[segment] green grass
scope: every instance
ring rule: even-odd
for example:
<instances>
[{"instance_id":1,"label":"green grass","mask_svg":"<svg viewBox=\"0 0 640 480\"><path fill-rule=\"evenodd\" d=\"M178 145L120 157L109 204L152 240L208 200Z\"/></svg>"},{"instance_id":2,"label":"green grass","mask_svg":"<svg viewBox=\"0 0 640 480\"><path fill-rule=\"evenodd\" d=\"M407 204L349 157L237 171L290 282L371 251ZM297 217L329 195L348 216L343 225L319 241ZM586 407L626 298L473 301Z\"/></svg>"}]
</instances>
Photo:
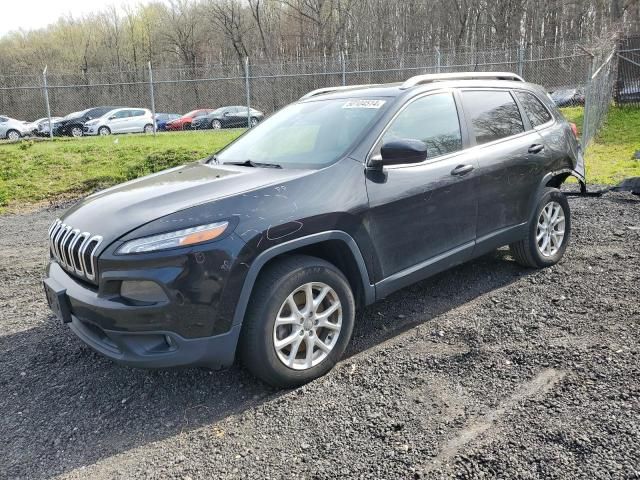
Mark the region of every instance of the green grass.
<instances>
[{"instance_id":1,"label":"green grass","mask_svg":"<svg viewBox=\"0 0 640 480\"><path fill-rule=\"evenodd\" d=\"M640 176L640 161L633 159L634 152L640 149L640 109L625 107L611 107L605 123L596 137L587 148L585 156L587 183L612 185L619 183L623 178ZM582 131L583 119L583 108L566 108L561 110L569 121L576 123L580 132Z\"/></svg>"},{"instance_id":2,"label":"green grass","mask_svg":"<svg viewBox=\"0 0 640 480\"><path fill-rule=\"evenodd\" d=\"M53 141L24 141L17 144L0 144L0 208L26 205L59 198L77 196L160 170L190 162L207 156L218 151L243 132L239 129L205 132L182 132L158 134L155 138L149 135L133 135L71 139L57 139Z\"/></svg>"},{"instance_id":3,"label":"green grass","mask_svg":"<svg viewBox=\"0 0 640 480\"><path fill-rule=\"evenodd\" d=\"M75 197L156 171L190 162L216 152L238 136L243 130L224 130L222 131L162 133L155 137L144 135L134 135L72 139L57 139L53 141L25 141L14 144L0 144L0 210L68 197ZM632 158L634 152L640 149L640 109L620 108L612 107L606 122L594 141L589 145L586 154L587 182L601 184L615 184L627 177L640 176L640 162ZM562 113L582 130L583 108L564 108Z\"/></svg>"}]
</instances>

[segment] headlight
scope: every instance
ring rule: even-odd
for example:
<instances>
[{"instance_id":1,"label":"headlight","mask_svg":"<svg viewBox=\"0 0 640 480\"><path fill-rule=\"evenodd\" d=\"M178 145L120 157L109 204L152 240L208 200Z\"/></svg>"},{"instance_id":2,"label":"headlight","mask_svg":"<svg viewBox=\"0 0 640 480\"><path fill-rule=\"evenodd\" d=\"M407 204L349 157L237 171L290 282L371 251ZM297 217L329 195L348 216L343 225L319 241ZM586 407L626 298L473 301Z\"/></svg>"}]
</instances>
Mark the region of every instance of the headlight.
<instances>
[{"instance_id":1,"label":"headlight","mask_svg":"<svg viewBox=\"0 0 640 480\"><path fill-rule=\"evenodd\" d=\"M85 122L85 125L94 125L98 123L98 120L92 120Z\"/></svg>"},{"instance_id":2,"label":"headlight","mask_svg":"<svg viewBox=\"0 0 640 480\"><path fill-rule=\"evenodd\" d=\"M129 241L124 244L117 250L116 254L125 254L149 252L197 244L212 240L222 235L230 223L223 221L189 228L171 232L155 235Z\"/></svg>"}]
</instances>

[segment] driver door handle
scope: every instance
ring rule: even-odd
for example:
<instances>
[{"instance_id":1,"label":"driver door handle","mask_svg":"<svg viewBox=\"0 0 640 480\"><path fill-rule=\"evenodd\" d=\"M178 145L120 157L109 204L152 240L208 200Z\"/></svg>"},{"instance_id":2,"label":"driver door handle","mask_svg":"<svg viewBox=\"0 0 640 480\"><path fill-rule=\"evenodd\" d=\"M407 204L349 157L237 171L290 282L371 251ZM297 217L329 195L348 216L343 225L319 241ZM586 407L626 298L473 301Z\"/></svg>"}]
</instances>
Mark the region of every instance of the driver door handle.
<instances>
[{"instance_id":1,"label":"driver door handle","mask_svg":"<svg viewBox=\"0 0 640 480\"><path fill-rule=\"evenodd\" d=\"M456 167L451 171L451 175L456 176L463 176L469 173L474 170L474 166L469 164L465 165L459 165Z\"/></svg>"},{"instance_id":2,"label":"driver door handle","mask_svg":"<svg viewBox=\"0 0 640 480\"><path fill-rule=\"evenodd\" d=\"M534 144L530 146L528 152L534 154L536 154L542 152L544 149L544 145L540 144Z\"/></svg>"}]
</instances>

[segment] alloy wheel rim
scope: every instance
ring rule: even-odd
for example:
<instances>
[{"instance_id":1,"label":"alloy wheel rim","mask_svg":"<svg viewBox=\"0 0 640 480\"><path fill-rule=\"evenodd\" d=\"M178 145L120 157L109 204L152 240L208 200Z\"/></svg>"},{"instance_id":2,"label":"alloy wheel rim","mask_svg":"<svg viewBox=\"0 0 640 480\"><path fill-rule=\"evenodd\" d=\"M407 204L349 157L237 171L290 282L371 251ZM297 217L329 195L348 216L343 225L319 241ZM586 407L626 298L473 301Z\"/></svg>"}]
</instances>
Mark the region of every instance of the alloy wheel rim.
<instances>
[{"instance_id":1,"label":"alloy wheel rim","mask_svg":"<svg viewBox=\"0 0 640 480\"><path fill-rule=\"evenodd\" d=\"M563 208L558 202L552 201L544 206L538 219L536 235L536 241L538 249L543 256L548 257L552 257L558 252L564 242L566 221Z\"/></svg>"},{"instance_id":2,"label":"alloy wheel rim","mask_svg":"<svg viewBox=\"0 0 640 480\"><path fill-rule=\"evenodd\" d=\"M15 140L19 139L19 134L17 132L13 131L10 131L8 137L11 140Z\"/></svg>"},{"instance_id":3,"label":"alloy wheel rim","mask_svg":"<svg viewBox=\"0 0 640 480\"><path fill-rule=\"evenodd\" d=\"M251 119L251 122L250 123L252 127L256 126L258 122L257 119Z\"/></svg>"},{"instance_id":4,"label":"alloy wheel rim","mask_svg":"<svg viewBox=\"0 0 640 480\"><path fill-rule=\"evenodd\" d=\"M336 345L341 331L343 312L340 300L334 289L322 282L310 282L299 287L289 294L280 308L274 324L273 335L273 345L278 358L285 366L295 370L305 370L315 367L326 359Z\"/></svg>"},{"instance_id":5,"label":"alloy wheel rim","mask_svg":"<svg viewBox=\"0 0 640 480\"><path fill-rule=\"evenodd\" d=\"M212 124L212 128L215 129L220 129L221 127L221 123L218 121L214 121Z\"/></svg>"},{"instance_id":6,"label":"alloy wheel rim","mask_svg":"<svg viewBox=\"0 0 640 480\"><path fill-rule=\"evenodd\" d=\"M109 131L105 128L101 128L99 131L100 135L105 136L109 135Z\"/></svg>"},{"instance_id":7,"label":"alloy wheel rim","mask_svg":"<svg viewBox=\"0 0 640 480\"><path fill-rule=\"evenodd\" d=\"M82 136L82 130L78 127L74 127L71 132L73 137L78 137Z\"/></svg>"}]
</instances>

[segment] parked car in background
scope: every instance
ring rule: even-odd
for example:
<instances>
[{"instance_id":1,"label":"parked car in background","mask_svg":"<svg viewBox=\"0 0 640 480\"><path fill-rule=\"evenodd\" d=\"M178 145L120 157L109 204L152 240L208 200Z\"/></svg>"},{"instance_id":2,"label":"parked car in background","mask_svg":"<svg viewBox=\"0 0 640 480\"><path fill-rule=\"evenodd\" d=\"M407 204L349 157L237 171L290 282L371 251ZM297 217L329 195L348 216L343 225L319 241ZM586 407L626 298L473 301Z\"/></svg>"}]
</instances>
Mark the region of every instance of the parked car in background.
<instances>
[{"instance_id":1,"label":"parked car in background","mask_svg":"<svg viewBox=\"0 0 640 480\"><path fill-rule=\"evenodd\" d=\"M35 121L31 122L24 122L27 130L29 134L37 134L39 128L39 124L44 121L49 119L46 117L35 120Z\"/></svg>"},{"instance_id":2,"label":"parked car in background","mask_svg":"<svg viewBox=\"0 0 640 480\"><path fill-rule=\"evenodd\" d=\"M191 129L193 120L200 116L206 115L214 111L214 109L197 109L199 110L194 110L183 115L177 119L170 121L166 123L166 130L171 131L183 130L187 130Z\"/></svg>"},{"instance_id":3,"label":"parked car in background","mask_svg":"<svg viewBox=\"0 0 640 480\"><path fill-rule=\"evenodd\" d=\"M90 120L98 118L102 116L106 113L115 109L124 107L112 106L101 106L92 108L77 112L74 112L68 115L61 120L53 124L53 132L55 136L66 136L81 137L84 133L84 123Z\"/></svg>"},{"instance_id":4,"label":"parked car in background","mask_svg":"<svg viewBox=\"0 0 640 480\"><path fill-rule=\"evenodd\" d=\"M251 126L256 126L260 121L264 119L264 113L260 111L253 109L248 110L246 106L229 106L219 108L208 114L194 119L192 125L192 129L213 129L247 127L250 114L250 122Z\"/></svg>"},{"instance_id":5,"label":"parked car in background","mask_svg":"<svg viewBox=\"0 0 640 480\"><path fill-rule=\"evenodd\" d=\"M585 94L583 88L562 88L554 91L550 94L551 98L558 107L562 107L579 106L584 105L585 101Z\"/></svg>"},{"instance_id":6,"label":"parked car in background","mask_svg":"<svg viewBox=\"0 0 640 480\"><path fill-rule=\"evenodd\" d=\"M163 131L167 130L166 124L171 121L176 120L182 116L180 114L170 113L156 113L156 127L158 131Z\"/></svg>"},{"instance_id":7,"label":"parked car in background","mask_svg":"<svg viewBox=\"0 0 640 480\"><path fill-rule=\"evenodd\" d=\"M46 118L39 122L38 123L37 129L34 133L35 135L40 136L49 136L49 131L50 131L48 118ZM51 121L55 124L57 122L61 121L64 117L51 117Z\"/></svg>"},{"instance_id":8,"label":"parked car in background","mask_svg":"<svg viewBox=\"0 0 640 480\"><path fill-rule=\"evenodd\" d=\"M0 139L18 140L23 136L29 133L27 125L22 121L18 120L5 116L0 116Z\"/></svg>"},{"instance_id":9,"label":"parked car in background","mask_svg":"<svg viewBox=\"0 0 640 480\"><path fill-rule=\"evenodd\" d=\"M103 135L130 133L152 133L154 119L151 111L143 108L128 108L122 108L114 109L97 118L85 122L83 130L85 135Z\"/></svg>"}]
</instances>

